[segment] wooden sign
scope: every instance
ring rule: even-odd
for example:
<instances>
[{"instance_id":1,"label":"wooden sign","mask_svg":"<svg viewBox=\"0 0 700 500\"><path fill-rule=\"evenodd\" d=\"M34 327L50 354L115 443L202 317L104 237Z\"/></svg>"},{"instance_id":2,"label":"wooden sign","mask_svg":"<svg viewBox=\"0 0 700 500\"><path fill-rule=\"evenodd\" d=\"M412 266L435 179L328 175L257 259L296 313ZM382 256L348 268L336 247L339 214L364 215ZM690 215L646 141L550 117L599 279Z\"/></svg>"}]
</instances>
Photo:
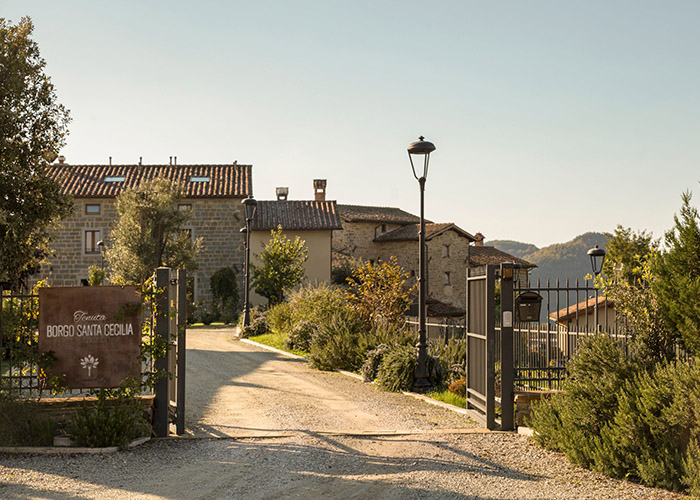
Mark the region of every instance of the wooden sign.
<instances>
[{"instance_id":1,"label":"wooden sign","mask_svg":"<svg viewBox=\"0 0 700 500\"><path fill-rule=\"evenodd\" d=\"M141 375L140 349L141 341L141 330L140 293L135 286L104 286L100 287L71 287L39 288L39 353L53 351L55 359L53 366L47 370L48 376L63 376L62 385L71 388L107 388L118 387L124 378Z\"/></svg>"}]
</instances>

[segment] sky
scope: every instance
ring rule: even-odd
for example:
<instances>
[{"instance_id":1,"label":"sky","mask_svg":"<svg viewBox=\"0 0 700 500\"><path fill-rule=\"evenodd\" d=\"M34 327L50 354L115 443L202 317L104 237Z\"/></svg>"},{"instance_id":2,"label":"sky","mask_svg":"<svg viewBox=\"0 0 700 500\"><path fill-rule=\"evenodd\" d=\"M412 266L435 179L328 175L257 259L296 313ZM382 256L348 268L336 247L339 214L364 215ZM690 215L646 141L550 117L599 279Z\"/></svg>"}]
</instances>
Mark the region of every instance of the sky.
<instances>
[{"instance_id":1,"label":"sky","mask_svg":"<svg viewBox=\"0 0 700 500\"><path fill-rule=\"evenodd\" d=\"M482 232L488 239L512 239L541 246L567 241L586 231L613 231L618 224L662 236L673 224L684 190L698 191L700 176L700 34L700 1L441 1L425 2L384 0L210 1L0 0L0 15L15 22L28 15L59 100L71 111L70 135L62 152L70 164L129 164L166 164L176 155L178 164L237 163L253 165L253 188L256 199L274 199L276 186L290 187L289 199L313 199L312 179L328 179L327 197L344 204L394 206L419 214L419 186L412 174L406 148L421 135L435 144L425 192L425 217L435 222L453 222L470 233Z\"/></svg>"}]
</instances>

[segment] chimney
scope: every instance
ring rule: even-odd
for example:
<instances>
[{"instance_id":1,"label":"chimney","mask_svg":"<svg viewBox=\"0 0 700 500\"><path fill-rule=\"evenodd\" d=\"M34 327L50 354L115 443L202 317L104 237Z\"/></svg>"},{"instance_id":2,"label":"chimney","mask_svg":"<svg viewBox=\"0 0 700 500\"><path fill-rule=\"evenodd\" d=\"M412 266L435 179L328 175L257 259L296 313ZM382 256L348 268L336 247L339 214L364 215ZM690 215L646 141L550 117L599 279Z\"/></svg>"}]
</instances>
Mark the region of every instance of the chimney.
<instances>
[{"instance_id":1,"label":"chimney","mask_svg":"<svg viewBox=\"0 0 700 500\"><path fill-rule=\"evenodd\" d=\"M315 197L315 201L325 201L326 197L326 191L327 179L314 179L313 181Z\"/></svg>"},{"instance_id":2,"label":"chimney","mask_svg":"<svg viewBox=\"0 0 700 500\"><path fill-rule=\"evenodd\" d=\"M286 201L288 196L289 191L289 187L277 187L276 189L276 193L277 201Z\"/></svg>"},{"instance_id":3,"label":"chimney","mask_svg":"<svg viewBox=\"0 0 700 500\"><path fill-rule=\"evenodd\" d=\"M485 236L481 233L479 232L474 235L476 240L474 244L476 246L482 246L484 245L483 242L485 238Z\"/></svg>"},{"instance_id":4,"label":"chimney","mask_svg":"<svg viewBox=\"0 0 700 500\"><path fill-rule=\"evenodd\" d=\"M61 155L59 156L58 157L58 163L61 165L67 164L65 162L65 156Z\"/></svg>"}]
</instances>

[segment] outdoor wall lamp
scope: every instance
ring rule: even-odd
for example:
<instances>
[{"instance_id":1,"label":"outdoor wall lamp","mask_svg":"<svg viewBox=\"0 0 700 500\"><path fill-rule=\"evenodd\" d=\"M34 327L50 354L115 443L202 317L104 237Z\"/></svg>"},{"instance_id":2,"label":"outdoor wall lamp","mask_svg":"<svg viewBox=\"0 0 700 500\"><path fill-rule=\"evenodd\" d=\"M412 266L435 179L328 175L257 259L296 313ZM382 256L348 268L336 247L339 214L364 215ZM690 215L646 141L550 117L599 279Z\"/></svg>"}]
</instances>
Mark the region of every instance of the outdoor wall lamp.
<instances>
[{"instance_id":1,"label":"outdoor wall lamp","mask_svg":"<svg viewBox=\"0 0 700 500\"><path fill-rule=\"evenodd\" d=\"M437 149L433 143L424 140L424 136L420 136L419 141L411 143L407 149L414 177L418 180L420 191L420 219L419 242L419 274L418 278L419 290L419 340L417 345L418 351L418 356L413 388L414 392L426 392L430 387L427 371L426 312L426 299L427 293L426 268L425 230L424 207L424 199L425 183L427 178L430 153ZM416 173L416 165L414 161L414 156L419 167L421 159L423 163L423 170L420 176Z\"/></svg>"},{"instance_id":2,"label":"outdoor wall lamp","mask_svg":"<svg viewBox=\"0 0 700 500\"><path fill-rule=\"evenodd\" d=\"M603 265L606 257L606 253L604 249L599 248L597 244L595 247L590 249L587 253L590 258L592 270L595 278L602 272Z\"/></svg>"},{"instance_id":3,"label":"outdoor wall lamp","mask_svg":"<svg viewBox=\"0 0 700 500\"><path fill-rule=\"evenodd\" d=\"M244 319L243 323L244 327L250 324L249 288L250 282L250 243L251 225L256 212L257 202L252 196L252 195L242 201L245 207L246 227L241 229L245 236L245 262L244 267L245 271L244 278Z\"/></svg>"}]
</instances>

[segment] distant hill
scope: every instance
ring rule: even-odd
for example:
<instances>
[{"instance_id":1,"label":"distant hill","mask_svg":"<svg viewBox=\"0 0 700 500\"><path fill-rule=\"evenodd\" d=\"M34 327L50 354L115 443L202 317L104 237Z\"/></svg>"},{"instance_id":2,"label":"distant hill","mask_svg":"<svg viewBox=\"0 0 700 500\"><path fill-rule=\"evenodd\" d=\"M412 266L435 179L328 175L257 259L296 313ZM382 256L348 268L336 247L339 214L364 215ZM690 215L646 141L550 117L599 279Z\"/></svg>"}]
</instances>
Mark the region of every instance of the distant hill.
<instances>
[{"instance_id":1,"label":"distant hill","mask_svg":"<svg viewBox=\"0 0 700 500\"><path fill-rule=\"evenodd\" d=\"M562 286L568 278L572 286L577 278L583 285L585 276L591 272L591 266L587 251L596 245L604 249L610 236L603 233L590 232L578 236L569 242L553 244L540 249L531 244L505 240L491 240L488 244L508 253L522 258L539 266L530 273L531 283L535 283L539 278L544 284L548 278L553 285L558 278ZM522 253L526 248L533 248L530 252Z\"/></svg>"},{"instance_id":2,"label":"distant hill","mask_svg":"<svg viewBox=\"0 0 700 500\"><path fill-rule=\"evenodd\" d=\"M511 240L492 240L483 242L485 245L492 246L502 251L518 257L522 258L526 255L533 253L540 249L534 245Z\"/></svg>"}]
</instances>

